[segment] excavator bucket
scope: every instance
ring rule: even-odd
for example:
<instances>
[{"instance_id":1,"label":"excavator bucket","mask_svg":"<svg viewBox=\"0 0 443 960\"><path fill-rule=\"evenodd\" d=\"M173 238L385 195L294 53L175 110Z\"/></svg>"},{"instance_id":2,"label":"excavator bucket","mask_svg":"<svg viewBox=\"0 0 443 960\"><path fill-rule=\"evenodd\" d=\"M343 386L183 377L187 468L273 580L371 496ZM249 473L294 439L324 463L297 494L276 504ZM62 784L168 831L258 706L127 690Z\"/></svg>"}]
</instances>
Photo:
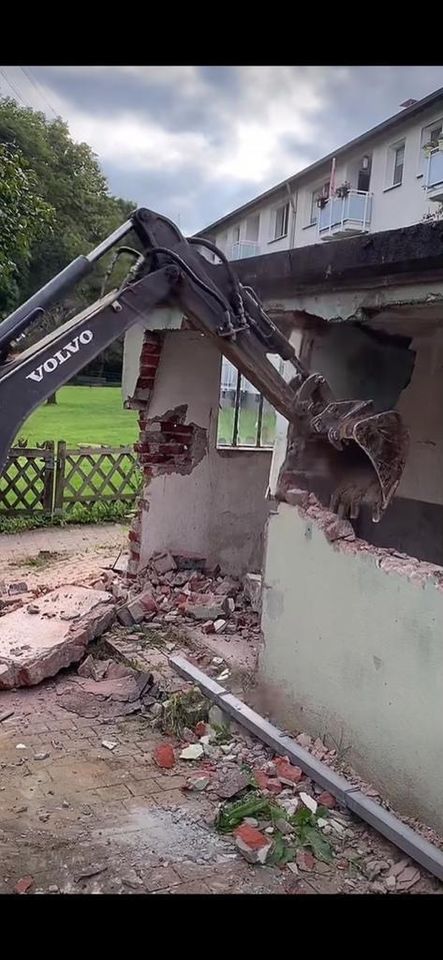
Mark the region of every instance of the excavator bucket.
<instances>
[{"instance_id":1,"label":"excavator bucket","mask_svg":"<svg viewBox=\"0 0 443 960\"><path fill-rule=\"evenodd\" d=\"M397 411L374 412L372 401L333 400L329 385L320 375L314 374L305 381L297 392L289 434L288 454L281 473L285 488L290 483L311 490L340 515L356 519L363 503L371 507L373 522L378 522L397 489L405 466L408 448L408 434Z\"/></svg>"},{"instance_id":2,"label":"excavator bucket","mask_svg":"<svg viewBox=\"0 0 443 960\"><path fill-rule=\"evenodd\" d=\"M405 466L408 447L408 435L397 412L391 410L358 420L352 426L351 438L361 449L366 455L374 468L380 487L382 510L386 509L399 484ZM349 426L345 424L345 434Z\"/></svg>"}]
</instances>

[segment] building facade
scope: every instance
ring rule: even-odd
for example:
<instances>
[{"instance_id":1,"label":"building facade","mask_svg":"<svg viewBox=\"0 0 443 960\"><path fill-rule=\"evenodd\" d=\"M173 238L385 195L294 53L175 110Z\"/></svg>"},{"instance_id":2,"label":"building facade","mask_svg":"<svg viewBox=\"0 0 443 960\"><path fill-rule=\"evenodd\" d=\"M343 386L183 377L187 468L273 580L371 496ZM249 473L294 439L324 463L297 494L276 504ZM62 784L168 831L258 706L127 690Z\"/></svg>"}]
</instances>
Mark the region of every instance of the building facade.
<instances>
[{"instance_id":1,"label":"building facade","mask_svg":"<svg viewBox=\"0 0 443 960\"><path fill-rule=\"evenodd\" d=\"M443 88L418 101L407 101L399 113L280 184L200 231L199 235L212 239L230 260L237 260L330 240L410 226L435 213L443 197Z\"/></svg>"}]
</instances>

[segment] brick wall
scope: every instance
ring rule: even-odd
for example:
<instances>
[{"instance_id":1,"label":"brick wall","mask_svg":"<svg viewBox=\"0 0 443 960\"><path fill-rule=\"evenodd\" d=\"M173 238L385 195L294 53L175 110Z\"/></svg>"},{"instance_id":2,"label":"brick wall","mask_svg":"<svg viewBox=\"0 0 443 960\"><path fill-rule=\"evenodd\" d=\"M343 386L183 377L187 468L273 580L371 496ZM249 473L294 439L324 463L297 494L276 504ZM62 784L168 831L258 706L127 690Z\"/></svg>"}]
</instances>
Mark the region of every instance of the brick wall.
<instances>
[{"instance_id":1,"label":"brick wall","mask_svg":"<svg viewBox=\"0 0 443 960\"><path fill-rule=\"evenodd\" d=\"M187 404L180 405L160 417L148 418L150 400L160 359L163 342L162 334L146 332L140 358L140 370L134 395L130 402L130 406L139 410L139 441L133 446L142 468L145 486L157 475L174 473L189 474L207 451L207 431L193 423L186 425ZM149 510L149 501L142 496L137 502L137 515L132 523L129 535L129 544L130 556L128 570L129 576L136 576L140 558L141 518L142 510Z\"/></svg>"},{"instance_id":2,"label":"brick wall","mask_svg":"<svg viewBox=\"0 0 443 960\"><path fill-rule=\"evenodd\" d=\"M139 416L140 440L143 436L146 422L146 411L153 388L162 350L163 338L162 334L158 334L146 331L140 358L140 368L136 388L133 396L127 405L140 411ZM129 551L128 576L134 577L138 569L140 553L141 512L147 505L142 495L137 502L137 514L132 523L129 533ZM139 452L140 442L134 445L135 452ZM143 464L144 475L146 479L146 471Z\"/></svg>"}]
</instances>

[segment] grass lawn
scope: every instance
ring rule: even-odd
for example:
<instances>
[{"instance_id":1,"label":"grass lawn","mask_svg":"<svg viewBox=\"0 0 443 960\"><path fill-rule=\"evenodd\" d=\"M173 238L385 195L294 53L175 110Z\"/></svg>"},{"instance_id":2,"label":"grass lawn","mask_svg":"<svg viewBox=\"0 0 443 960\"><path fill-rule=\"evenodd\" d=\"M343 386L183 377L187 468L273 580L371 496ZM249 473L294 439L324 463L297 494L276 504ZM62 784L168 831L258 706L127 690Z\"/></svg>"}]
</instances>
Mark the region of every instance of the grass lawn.
<instances>
[{"instance_id":1,"label":"grass lawn","mask_svg":"<svg viewBox=\"0 0 443 960\"><path fill-rule=\"evenodd\" d=\"M57 404L39 407L23 425L18 435L27 439L29 446L48 440L65 440L70 447L80 444L99 444L112 446L129 445L136 441L138 432L137 415L136 411L123 409L121 387L64 386L57 393Z\"/></svg>"},{"instance_id":2,"label":"grass lawn","mask_svg":"<svg viewBox=\"0 0 443 960\"><path fill-rule=\"evenodd\" d=\"M57 405L45 405L37 409L20 429L19 436L27 439L29 446L48 440L64 440L72 447L81 444L99 444L113 446L133 444L137 440L138 428L136 411L124 410L120 387L65 386L57 392ZM241 409L239 421L239 443L254 446L257 426L257 414L255 410ZM222 408L219 414L218 443L231 444L234 412L232 406ZM275 412L264 409L262 427L262 445L272 445L275 431Z\"/></svg>"}]
</instances>

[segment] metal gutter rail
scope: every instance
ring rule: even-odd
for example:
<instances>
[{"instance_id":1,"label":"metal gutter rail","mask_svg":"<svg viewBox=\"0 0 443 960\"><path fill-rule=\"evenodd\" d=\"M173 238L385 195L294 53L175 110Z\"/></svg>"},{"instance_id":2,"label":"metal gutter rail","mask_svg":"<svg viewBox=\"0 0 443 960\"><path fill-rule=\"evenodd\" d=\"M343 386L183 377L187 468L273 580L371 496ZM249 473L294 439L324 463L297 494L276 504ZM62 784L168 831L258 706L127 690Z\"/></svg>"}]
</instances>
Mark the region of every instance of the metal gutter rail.
<instances>
[{"instance_id":1,"label":"metal gutter rail","mask_svg":"<svg viewBox=\"0 0 443 960\"><path fill-rule=\"evenodd\" d=\"M292 762L301 767L304 773L329 792L344 806L357 815L423 867L443 882L443 852L380 805L366 796L357 787L352 787L345 778L337 774L324 763L315 758L292 738L285 734L180 655L171 655L169 662L176 672L199 687L205 695L236 721L273 749L278 754L287 756Z\"/></svg>"}]
</instances>

